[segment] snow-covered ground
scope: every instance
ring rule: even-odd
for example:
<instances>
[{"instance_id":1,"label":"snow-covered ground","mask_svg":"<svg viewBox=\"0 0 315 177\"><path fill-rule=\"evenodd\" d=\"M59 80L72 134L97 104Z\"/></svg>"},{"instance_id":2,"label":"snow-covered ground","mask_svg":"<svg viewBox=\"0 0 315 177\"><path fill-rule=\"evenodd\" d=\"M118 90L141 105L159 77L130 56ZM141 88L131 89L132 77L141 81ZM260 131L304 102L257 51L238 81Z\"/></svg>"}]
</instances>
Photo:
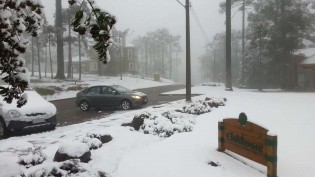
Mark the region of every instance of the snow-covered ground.
<instances>
[{"instance_id":1,"label":"snow-covered ground","mask_svg":"<svg viewBox=\"0 0 315 177\"><path fill-rule=\"evenodd\" d=\"M280 90L266 90L262 92L255 90L240 90L235 88L233 92L225 91L223 86L214 87L208 86L197 86L192 88L192 93L200 93L205 95L193 97L193 101L203 100L207 97L227 98L226 106L221 106L217 108L212 108L210 112L201 115L181 114L180 118L193 121L180 121L193 126L192 131L177 133L167 138L163 138L157 135L146 134L142 131L136 131L129 127L120 126L121 124L131 122L134 116L146 112L156 115L182 108L191 104L183 100L169 103L155 107L148 107L141 110L123 111L106 118L69 126L59 127L54 131L10 138L0 141L0 177L7 172L14 171L18 174L23 173L27 176L41 169L49 169L59 164L53 161L55 153L59 147L72 142L79 143L89 133L108 134L112 136L113 140L105 144L101 148L91 151L91 162L82 166L86 169L100 170L107 173L110 177L198 177L266 177L266 167L234 155L235 158L217 151L218 141L218 121L224 118L237 118L241 112L245 112L249 120L265 127L278 136L278 177L313 177L315 173L315 157L313 152L315 148L315 137L314 132L315 124L314 93L284 92ZM27 168L16 164L28 148L34 149L39 147L46 160L42 164ZM210 161L216 163L217 167L209 165ZM185 93L184 89L172 93ZM145 85L139 82L139 87ZM36 154L32 156L28 158L35 158ZM87 176L83 172L81 176Z\"/></svg>"},{"instance_id":2,"label":"snow-covered ground","mask_svg":"<svg viewBox=\"0 0 315 177\"><path fill-rule=\"evenodd\" d=\"M98 76L86 74L87 75L82 75L81 82L76 79L67 81L60 81L52 80L49 78L42 78L41 80L42 82L30 82L31 87L58 87L62 88L63 90L53 95L43 96L48 100L54 100L66 98L71 98L75 96L78 91L72 91L70 90L65 92L68 88L80 85L84 87L96 85L120 85L126 87L130 89L136 89L168 85L174 84L174 82L170 80L162 78L160 82L153 81L153 79L140 76L130 75L123 75L122 80L120 76L115 77L105 76ZM38 73L35 73L35 77L31 77L35 81L38 77ZM75 74L74 78L78 78L78 74Z\"/></svg>"}]
</instances>

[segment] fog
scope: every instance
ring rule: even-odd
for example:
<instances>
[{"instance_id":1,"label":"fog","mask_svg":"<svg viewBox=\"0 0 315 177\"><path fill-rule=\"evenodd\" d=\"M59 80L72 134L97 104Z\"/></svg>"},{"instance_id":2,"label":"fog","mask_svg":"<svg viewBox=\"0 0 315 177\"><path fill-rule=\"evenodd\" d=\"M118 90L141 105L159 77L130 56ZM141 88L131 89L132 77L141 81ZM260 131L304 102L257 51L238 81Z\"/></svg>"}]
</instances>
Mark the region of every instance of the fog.
<instances>
[{"instance_id":1,"label":"fog","mask_svg":"<svg viewBox=\"0 0 315 177\"><path fill-rule=\"evenodd\" d=\"M118 30L130 29L130 34L126 40L130 42L138 36L144 36L147 32L151 32L161 28L167 28L172 34L181 36L181 46L182 50L181 57L183 61L182 67L185 68L185 8L176 0L95 0L98 6L114 15L118 20L116 26ZM192 6L190 15L191 25L191 52L192 74L192 83L198 83L201 81L200 65L198 58L205 52L205 47L206 43L210 42L215 34L225 30L225 15L219 13L219 4L223 0L191 0L191 4ZM42 0L42 3L45 7L45 13L50 24L54 24L55 1L51 0ZM237 13L232 20L232 24L233 28L240 28L241 24L239 15ZM63 0L63 8L69 7L67 1ZM185 76L183 69L180 75ZM180 0L183 5L186 0ZM183 83L185 78L182 78Z\"/></svg>"}]
</instances>

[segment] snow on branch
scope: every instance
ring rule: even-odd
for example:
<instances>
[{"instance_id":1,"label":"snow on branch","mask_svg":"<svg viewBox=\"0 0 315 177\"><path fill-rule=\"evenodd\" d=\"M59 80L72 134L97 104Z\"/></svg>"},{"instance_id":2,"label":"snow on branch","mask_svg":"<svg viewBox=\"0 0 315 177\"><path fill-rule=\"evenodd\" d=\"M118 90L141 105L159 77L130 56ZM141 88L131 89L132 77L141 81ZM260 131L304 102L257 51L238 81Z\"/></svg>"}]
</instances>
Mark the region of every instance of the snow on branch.
<instances>
[{"instance_id":1,"label":"snow on branch","mask_svg":"<svg viewBox=\"0 0 315 177\"><path fill-rule=\"evenodd\" d=\"M75 16L72 21L73 26L75 31L82 35L84 35L88 30L96 43L93 47L98 53L99 60L106 64L110 59L109 53L107 48L111 43L111 30L116 22L115 17L97 7L94 0L78 1L80 0L68 0L69 4L72 5L78 4L81 7L79 11L76 12ZM91 11L86 13L82 8L82 4L86 2L90 5Z\"/></svg>"},{"instance_id":2,"label":"snow on branch","mask_svg":"<svg viewBox=\"0 0 315 177\"><path fill-rule=\"evenodd\" d=\"M25 104L28 100L25 100L26 96L20 97L24 91L28 86L29 80L28 70L24 66L25 62L24 59L20 58L20 54L25 52L29 42L26 38L26 34L30 34L34 37L36 37L38 33L44 22L41 16L43 7L38 0L0 0L0 67L0 71L3 76L2 80L9 85L5 87L0 86L0 93L4 98L5 102L11 103L13 99L20 99L17 103L19 107Z\"/></svg>"}]
</instances>

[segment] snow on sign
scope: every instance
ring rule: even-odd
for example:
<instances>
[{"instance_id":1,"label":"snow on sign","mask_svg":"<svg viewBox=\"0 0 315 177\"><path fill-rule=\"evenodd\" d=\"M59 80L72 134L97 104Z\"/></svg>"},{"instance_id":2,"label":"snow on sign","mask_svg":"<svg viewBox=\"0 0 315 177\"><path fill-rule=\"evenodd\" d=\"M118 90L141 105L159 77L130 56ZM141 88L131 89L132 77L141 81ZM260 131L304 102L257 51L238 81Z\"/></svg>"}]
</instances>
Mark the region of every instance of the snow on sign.
<instances>
[{"instance_id":1,"label":"snow on sign","mask_svg":"<svg viewBox=\"0 0 315 177\"><path fill-rule=\"evenodd\" d=\"M223 152L226 150L229 150L265 166L267 166L267 177L277 177L277 136L268 135L268 130L258 125L251 122L247 121L247 116L243 113L239 114L239 119L233 118L222 119L224 120L218 123L218 141L219 139L218 151Z\"/></svg>"}]
</instances>

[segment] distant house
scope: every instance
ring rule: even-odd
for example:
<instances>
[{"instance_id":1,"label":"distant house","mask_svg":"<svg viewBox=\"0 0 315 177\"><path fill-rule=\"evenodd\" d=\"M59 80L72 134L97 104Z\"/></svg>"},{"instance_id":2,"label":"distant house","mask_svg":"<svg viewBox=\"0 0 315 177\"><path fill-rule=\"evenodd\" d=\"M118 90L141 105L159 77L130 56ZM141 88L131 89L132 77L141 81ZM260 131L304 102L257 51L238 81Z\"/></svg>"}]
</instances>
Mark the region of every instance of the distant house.
<instances>
[{"instance_id":1,"label":"distant house","mask_svg":"<svg viewBox=\"0 0 315 177\"><path fill-rule=\"evenodd\" d=\"M296 75L295 73L296 79L296 85L298 88L307 89L314 89L315 87L315 48L309 48L305 49L301 49L295 52L294 55L293 60L294 58L296 69Z\"/></svg>"},{"instance_id":2,"label":"distant house","mask_svg":"<svg viewBox=\"0 0 315 177\"><path fill-rule=\"evenodd\" d=\"M121 68L121 72L124 73L130 73L134 74L138 73L138 62L136 52L136 47L133 45L126 43L124 39L121 47L110 46L109 49L110 56L111 58L109 63L105 64L104 65L101 61L100 63L97 58L89 58L85 56L81 56L81 72L87 74L98 74L100 69L100 74L103 75L116 75L120 74L120 66ZM79 70L79 56L72 57L73 72L78 74ZM68 60L66 60L65 63L65 68L68 68ZM122 49L122 53L121 51L120 49Z\"/></svg>"},{"instance_id":3,"label":"distant house","mask_svg":"<svg viewBox=\"0 0 315 177\"><path fill-rule=\"evenodd\" d=\"M122 46L115 46L113 45L109 47L109 51L111 58L110 62L106 65L102 65L101 69L101 73L105 75L116 75L121 73L119 72L125 73L129 73L134 74L138 73L138 60L137 55L136 48L134 45L127 43L125 38L123 38L122 41Z\"/></svg>"},{"instance_id":4,"label":"distant house","mask_svg":"<svg viewBox=\"0 0 315 177\"><path fill-rule=\"evenodd\" d=\"M97 60L93 60L85 56L81 56L81 73L86 74L96 74L98 71L98 62ZM79 73L79 56L76 56L72 58L72 67L73 73ZM68 68L68 60L65 60L65 68Z\"/></svg>"}]
</instances>

